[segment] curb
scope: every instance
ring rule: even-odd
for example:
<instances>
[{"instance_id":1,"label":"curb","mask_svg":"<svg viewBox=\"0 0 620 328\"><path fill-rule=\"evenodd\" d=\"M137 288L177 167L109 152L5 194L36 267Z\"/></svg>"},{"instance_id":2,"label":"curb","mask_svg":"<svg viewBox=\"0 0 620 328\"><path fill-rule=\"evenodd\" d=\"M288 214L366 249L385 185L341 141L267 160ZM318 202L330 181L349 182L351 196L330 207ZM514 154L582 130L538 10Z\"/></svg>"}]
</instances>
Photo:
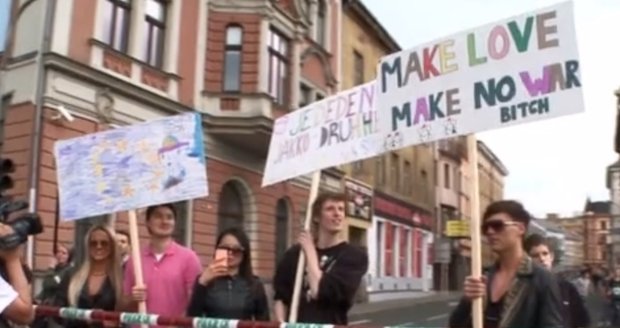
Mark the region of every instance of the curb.
<instances>
[{"instance_id":1,"label":"curb","mask_svg":"<svg viewBox=\"0 0 620 328\"><path fill-rule=\"evenodd\" d=\"M438 292L430 295L407 299L398 299L378 302L370 303L362 303L355 306L350 310L349 315L351 316L371 314L384 311L410 307L418 304L439 302L451 300L458 300L462 293L457 292Z\"/></svg>"}]
</instances>

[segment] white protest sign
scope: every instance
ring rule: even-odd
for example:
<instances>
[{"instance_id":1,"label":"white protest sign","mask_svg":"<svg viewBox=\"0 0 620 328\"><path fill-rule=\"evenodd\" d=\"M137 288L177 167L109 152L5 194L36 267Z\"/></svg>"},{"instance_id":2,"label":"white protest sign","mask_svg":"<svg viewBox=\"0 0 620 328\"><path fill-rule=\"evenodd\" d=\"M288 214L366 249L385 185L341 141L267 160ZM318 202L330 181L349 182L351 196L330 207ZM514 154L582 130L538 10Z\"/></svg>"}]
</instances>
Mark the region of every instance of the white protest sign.
<instances>
[{"instance_id":1,"label":"white protest sign","mask_svg":"<svg viewBox=\"0 0 620 328\"><path fill-rule=\"evenodd\" d=\"M381 139L378 133L377 114L374 106L376 89L375 81L347 90L317 102L281 117L275 121L263 178L263 187L329 167L344 164L378 155L384 147L380 145Z\"/></svg>"},{"instance_id":2,"label":"white protest sign","mask_svg":"<svg viewBox=\"0 0 620 328\"><path fill-rule=\"evenodd\" d=\"M384 57L378 65L377 96L376 101L380 119L379 126L387 150L524 123L577 113L584 110L578 51L576 41L572 2L566 2L467 31L407 50Z\"/></svg>"}]
</instances>

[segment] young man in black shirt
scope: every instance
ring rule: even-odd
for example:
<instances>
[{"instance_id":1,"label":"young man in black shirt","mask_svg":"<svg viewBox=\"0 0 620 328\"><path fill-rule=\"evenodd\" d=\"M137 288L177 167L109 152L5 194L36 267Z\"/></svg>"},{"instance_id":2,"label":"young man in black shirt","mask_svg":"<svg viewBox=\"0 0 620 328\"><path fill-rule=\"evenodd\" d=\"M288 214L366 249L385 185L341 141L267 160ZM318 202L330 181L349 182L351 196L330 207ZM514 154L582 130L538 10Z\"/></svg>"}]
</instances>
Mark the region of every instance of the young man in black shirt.
<instances>
[{"instance_id":1,"label":"young man in black shirt","mask_svg":"<svg viewBox=\"0 0 620 328\"><path fill-rule=\"evenodd\" d=\"M360 248L348 244L342 235L343 230L347 227L345 215L345 195L335 193L325 193L318 196L312 207L313 220L319 225L315 241L311 234L305 231L299 234L298 244L292 247L286 252L278 265L274 279L275 301L274 308L276 319L282 322L288 321L289 311L292 301L296 272L300 251L303 251L306 259L305 272L302 284L297 318L299 323L310 323L344 325L348 324L347 314L353 304L353 299L362 279L368 268L368 254Z\"/></svg>"}]
</instances>

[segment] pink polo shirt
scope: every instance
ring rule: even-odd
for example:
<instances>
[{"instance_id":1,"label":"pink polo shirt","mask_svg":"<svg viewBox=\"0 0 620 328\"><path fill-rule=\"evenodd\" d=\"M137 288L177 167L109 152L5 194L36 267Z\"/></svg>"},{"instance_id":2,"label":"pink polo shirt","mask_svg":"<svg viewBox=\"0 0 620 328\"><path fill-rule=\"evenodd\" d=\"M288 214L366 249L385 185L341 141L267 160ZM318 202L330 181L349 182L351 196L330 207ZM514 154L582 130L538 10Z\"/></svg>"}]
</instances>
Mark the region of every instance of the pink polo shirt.
<instances>
[{"instance_id":1,"label":"pink polo shirt","mask_svg":"<svg viewBox=\"0 0 620 328\"><path fill-rule=\"evenodd\" d=\"M164 251L163 257L158 261L150 245L144 248L141 253L144 281L147 291L146 305L148 313L174 317L184 316L191 296L191 291L195 280L202 270L200 260L195 252L172 241ZM135 284L133 262L130 258L126 263L123 288L126 295L131 295L131 291Z\"/></svg>"}]
</instances>

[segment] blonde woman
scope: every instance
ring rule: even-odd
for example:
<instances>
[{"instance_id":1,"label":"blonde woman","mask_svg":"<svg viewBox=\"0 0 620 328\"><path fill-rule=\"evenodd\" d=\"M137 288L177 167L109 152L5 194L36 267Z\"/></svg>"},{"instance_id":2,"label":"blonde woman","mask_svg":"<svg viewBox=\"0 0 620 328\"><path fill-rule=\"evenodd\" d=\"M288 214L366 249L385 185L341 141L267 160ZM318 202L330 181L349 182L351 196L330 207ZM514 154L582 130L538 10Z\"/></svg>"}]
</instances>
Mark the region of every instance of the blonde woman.
<instances>
[{"instance_id":1,"label":"blonde woman","mask_svg":"<svg viewBox=\"0 0 620 328\"><path fill-rule=\"evenodd\" d=\"M109 311L113 311L117 309L120 303L122 290L122 282L120 254L112 231L105 226L98 225L91 228L88 232L85 239L85 250L87 255L82 264L78 265L61 281L56 306L73 307L84 309L93 309ZM77 328L88 327L114 327L115 324L79 321L68 321L63 323L63 327Z\"/></svg>"}]
</instances>

